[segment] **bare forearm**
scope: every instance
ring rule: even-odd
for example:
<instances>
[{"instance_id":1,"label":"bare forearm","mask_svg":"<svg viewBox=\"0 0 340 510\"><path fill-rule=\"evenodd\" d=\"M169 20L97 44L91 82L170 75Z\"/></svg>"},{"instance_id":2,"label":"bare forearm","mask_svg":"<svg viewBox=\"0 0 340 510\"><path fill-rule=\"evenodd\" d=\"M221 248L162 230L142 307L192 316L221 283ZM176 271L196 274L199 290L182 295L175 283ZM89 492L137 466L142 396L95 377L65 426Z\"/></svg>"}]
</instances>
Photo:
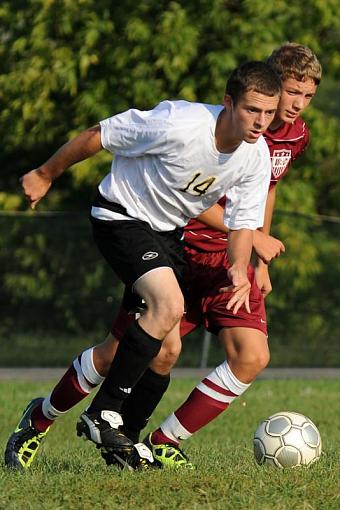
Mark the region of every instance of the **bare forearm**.
<instances>
[{"instance_id":1,"label":"bare forearm","mask_svg":"<svg viewBox=\"0 0 340 510\"><path fill-rule=\"evenodd\" d=\"M270 234L272 219L275 205L276 197L276 186L274 186L269 190L266 202L264 221L263 227L261 229L262 232L266 234Z\"/></svg>"},{"instance_id":2,"label":"bare forearm","mask_svg":"<svg viewBox=\"0 0 340 510\"><path fill-rule=\"evenodd\" d=\"M228 257L231 264L228 270L228 276L231 281L231 286L225 287L220 289L220 292L232 291L232 295L227 304L227 310L233 310L233 314L236 314L240 307L244 305L249 314L250 312L249 299L250 287L250 283L247 276L247 269L250 259L253 241L253 231L246 229L235 231L230 231L229 236Z\"/></svg>"},{"instance_id":3,"label":"bare forearm","mask_svg":"<svg viewBox=\"0 0 340 510\"><path fill-rule=\"evenodd\" d=\"M254 232L254 249L258 256L257 265L262 266L267 264L274 258L278 257L285 249L283 243L279 240L274 238L270 235L272 219L276 200L276 185L269 190L266 203L265 213L263 227L255 231Z\"/></svg>"},{"instance_id":4,"label":"bare forearm","mask_svg":"<svg viewBox=\"0 0 340 510\"><path fill-rule=\"evenodd\" d=\"M207 210L202 213L197 219L209 227L222 232L228 233L229 231L228 227L225 226L223 221L224 217L224 209L219 204L215 204Z\"/></svg>"},{"instance_id":5,"label":"bare forearm","mask_svg":"<svg viewBox=\"0 0 340 510\"><path fill-rule=\"evenodd\" d=\"M68 168L74 164L92 156L102 149L100 133L100 125L96 125L79 134L79 135L64 145L42 165L39 168L39 173L43 176L52 181L58 177Z\"/></svg>"},{"instance_id":6,"label":"bare forearm","mask_svg":"<svg viewBox=\"0 0 340 510\"><path fill-rule=\"evenodd\" d=\"M245 268L249 265L252 250L253 242L253 231L246 229L242 229L236 231L230 230L229 233L228 254L228 258L231 265L236 265Z\"/></svg>"},{"instance_id":7,"label":"bare forearm","mask_svg":"<svg viewBox=\"0 0 340 510\"><path fill-rule=\"evenodd\" d=\"M31 208L34 209L38 203L47 193L51 186L52 182L64 172L68 168L76 163L92 156L102 149L100 131L100 126L97 125L81 133L75 138L63 146L50 158L41 166L26 173L20 179L23 193Z\"/></svg>"}]
</instances>

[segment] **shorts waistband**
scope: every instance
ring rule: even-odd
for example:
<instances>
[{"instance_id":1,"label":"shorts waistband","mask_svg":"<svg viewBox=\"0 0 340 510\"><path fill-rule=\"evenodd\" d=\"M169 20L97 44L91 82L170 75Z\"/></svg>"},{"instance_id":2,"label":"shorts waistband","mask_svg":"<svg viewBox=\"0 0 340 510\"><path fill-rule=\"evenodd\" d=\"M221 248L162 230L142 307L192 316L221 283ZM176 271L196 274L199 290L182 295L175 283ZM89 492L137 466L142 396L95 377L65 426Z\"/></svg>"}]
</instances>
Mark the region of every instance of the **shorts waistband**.
<instances>
[{"instance_id":1,"label":"shorts waistband","mask_svg":"<svg viewBox=\"0 0 340 510\"><path fill-rule=\"evenodd\" d=\"M106 199L98 192L98 193L94 200L92 205L96 207L100 207L108 210L122 214L122 215L131 217L127 212L126 208L121 205L114 202L111 202Z\"/></svg>"}]
</instances>

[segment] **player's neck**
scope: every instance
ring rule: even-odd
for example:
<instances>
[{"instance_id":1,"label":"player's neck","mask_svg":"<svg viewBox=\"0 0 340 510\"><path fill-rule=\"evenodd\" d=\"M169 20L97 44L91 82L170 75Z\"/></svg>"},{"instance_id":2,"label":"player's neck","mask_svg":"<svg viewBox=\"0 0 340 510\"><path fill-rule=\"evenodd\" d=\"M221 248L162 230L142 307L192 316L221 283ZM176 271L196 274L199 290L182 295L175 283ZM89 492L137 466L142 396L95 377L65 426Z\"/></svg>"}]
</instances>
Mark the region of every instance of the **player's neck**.
<instances>
[{"instance_id":1,"label":"player's neck","mask_svg":"<svg viewBox=\"0 0 340 510\"><path fill-rule=\"evenodd\" d=\"M285 123L282 119L278 118L274 118L274 119L270 125L268 129L270 131L275 131L283 126Z\"/></svg>"}]
</instances>

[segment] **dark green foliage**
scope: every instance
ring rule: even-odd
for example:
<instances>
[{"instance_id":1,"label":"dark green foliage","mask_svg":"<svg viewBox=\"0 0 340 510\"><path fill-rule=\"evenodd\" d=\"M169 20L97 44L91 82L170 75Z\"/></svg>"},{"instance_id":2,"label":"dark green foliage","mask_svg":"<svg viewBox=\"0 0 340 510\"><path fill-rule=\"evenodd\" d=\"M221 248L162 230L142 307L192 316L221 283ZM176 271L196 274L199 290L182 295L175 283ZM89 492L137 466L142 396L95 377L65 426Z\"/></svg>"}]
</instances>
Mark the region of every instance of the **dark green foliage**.
<instances>
[{"instance_id":1,"label":"dark green foliage","mask_svg":"<svg viewBox=\"0 0 340 510\"><path fill-rule=\"evenodd\" d=\"M315 99L304 116L310 125L312 137L310 147L279 186L277 207L281 210L309 214L340 215L339 85L340 67L340 6L337 0L276 1L254 0L144 1L70 0L1 1L0 10L0 135L2 143L0 154L0 211L24 210L26 206L18 185L19 175L39 165L62 144L81 130L108 116L130 107L149 108L164 98L180 98L218 103L223 94L226 80L233 67L248 59L263 59L287 39L309 45L319 56L324 68L324 77ZM97 183L109 169L110 155L104 152L78 165L55 183L48 196L39 205L39 211L77 211L82 217L69 216L54 218L0 218L1 306L0 334L10 342L9 335L22 330L43 336L48 331L82 335L90 330L102 337L108 329L120 289L93 246L86 218ZM273 264L272 273L274 293L268 300L272 345L277 347L288 364L293 361L287 355L293 344L314 346L312 363L339 364L339 352L335 350L339 331L339 226L324 222L319 224L286 214L275 219L274 232L287 246L286 254Z\"/></svg>"},{"instance_id":2,"label":"dark green foliage","mask_svg":"<svg viewBox=\"0 0 340 510\"><path fill-rule=\"evenodd\" d=\"M88 331L100 331L103 336L110 326L114 313L113 302L117 306L122 286L99 253L92 239L90 223L86 215L66 214L57 215L0 217L0 257L2 270L0 278L1 326L2 332L39 331L50 331L82 334Z\"/></svg>"}]
</instances>

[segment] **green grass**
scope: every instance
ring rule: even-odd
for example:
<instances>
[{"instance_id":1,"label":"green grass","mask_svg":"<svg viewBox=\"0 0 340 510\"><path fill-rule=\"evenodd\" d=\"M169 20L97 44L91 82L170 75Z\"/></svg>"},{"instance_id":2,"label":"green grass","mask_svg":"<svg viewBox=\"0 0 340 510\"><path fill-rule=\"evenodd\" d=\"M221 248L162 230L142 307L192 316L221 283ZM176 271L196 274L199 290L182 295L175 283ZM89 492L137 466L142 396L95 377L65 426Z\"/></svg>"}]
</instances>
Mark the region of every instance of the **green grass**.
<instances>
[{"instance_id":1,"label":"green grass","mask_svg":"<svg viewBox=\"0 0 340 510\"><path fill-rule=\"evenodd\" d=\"M338 510L340 506L340 380L300 381L259 381L224 414L185 443L185 450L198 468L193 472L172 472L162 471L131 473L106 467L93 445L78 439L75 434L75 421L85 403L80 404L57 423L47 437L43 450L30 470L24 473L8 472L2 463L0 473L0 509L13 510L29 509L36 510L136 510L140 509L155 510L189 509L194 510L288 510ZM323 439L323 454L321 460L310 468L282 470L257 466L252 454L252 434L261 420L280 410L292 410L306 414L317 424ZM9 435L15 426L21 411L31 397L49 393L52 385L26 382L0 382L1 453ZM193 380L175 380L151 421L148 429L155 427L166 414L179 404L193 386Z\"/></svg>"}]
</instances>

